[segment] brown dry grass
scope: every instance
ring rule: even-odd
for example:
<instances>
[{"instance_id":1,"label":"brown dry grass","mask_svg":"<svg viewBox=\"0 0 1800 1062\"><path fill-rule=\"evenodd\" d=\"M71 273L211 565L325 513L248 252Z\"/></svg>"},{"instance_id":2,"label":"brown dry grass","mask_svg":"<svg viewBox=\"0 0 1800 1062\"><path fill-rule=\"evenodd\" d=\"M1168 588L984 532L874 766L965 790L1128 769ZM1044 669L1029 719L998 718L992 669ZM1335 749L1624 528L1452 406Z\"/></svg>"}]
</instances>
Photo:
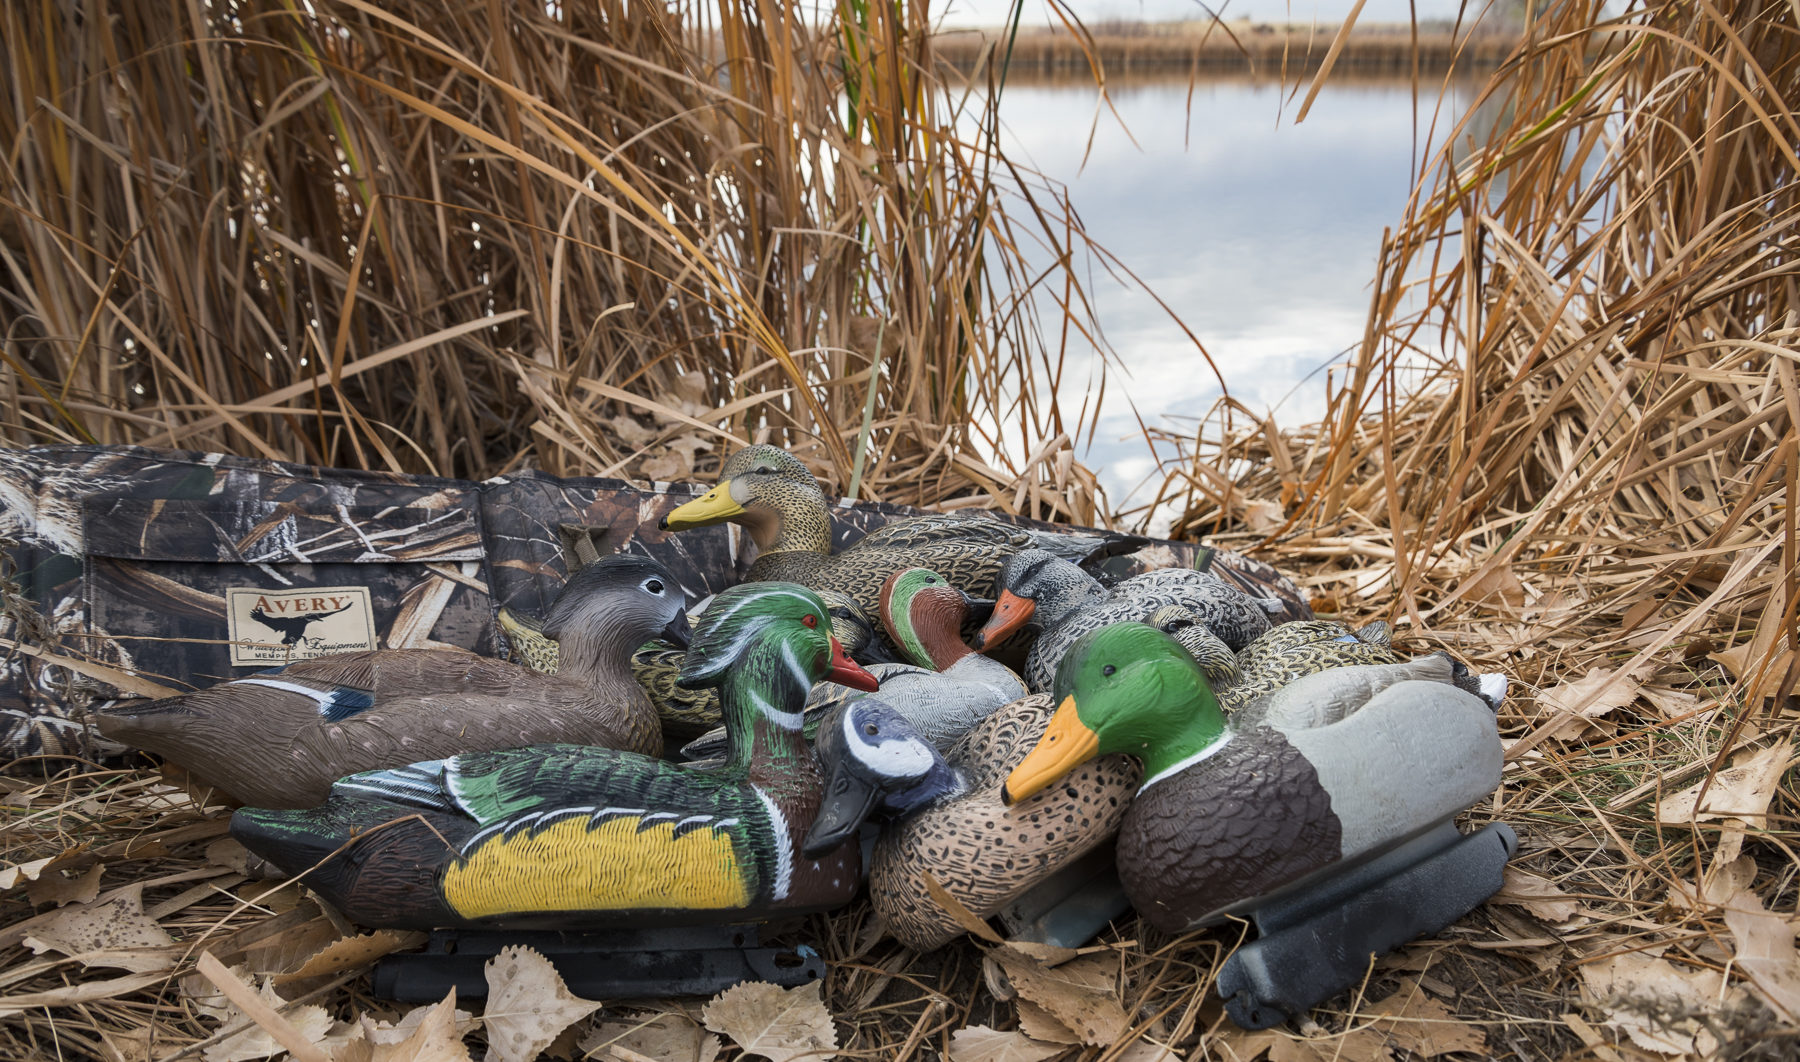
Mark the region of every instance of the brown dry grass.
<instances>
[{"instance_id":1,"label":"brown dry grass","mask_svg":"<svg viewBox=\"0 0 1800 1062\"><path fill-rule=\"evenodd\" d=\"M1510 749L1505 788L1474 819L1504 818L1524 837L1514 895L1380 964L1360 991L1315 1012L1303 1043L1231 1035L1210 994L1230 933L1167 939L1130 925L1110 943L1128 1035L1082 1058L1112 1058L1154 1036L1194 1057L1371 1058L1461 1043L1461 1057L1648 1058L1627 1033L1661 1026L1718 1057L1789 1057L1794 1050L1792 916L1796 904L1795 791L1781 776L1795 737L1796 482L1795 243L1800 37L1791 5L1701 3L1605 18L1599 4L1563 4L1540 19L1463 131L1476 146L1439 158L1386 246L1366 334L1335 385L1327 423L1290 429L1225 403L1189 435L1159 435L1182 528L1298 572L1326 611L1396 617L1409 647L1442 647L1516 681L1501 721ZM807 316L834 285L882 293L913 350L1004 350L982 319L1023 340L1037 327L995 301L1019 279L907 243L911 232L1001 223L938 217L954 200L926 181L965 172L917 157L943 140L914 126L857 179L893 181L861 217L885 234L871 253L808 214L809 252L784 247L761 220L709 242L610 189L584 191L581 150L675 200L686 181L661 178L657 161L731 131L733 148L706 161L742 175L759 127L790 146L846 135L817 112L799 136L749 107L726 123L713 91L549 30L492 80L487 23L431 22L433 34L465 33L484 63L466 65L359 5L326 5L370 52L299 48L288 9L271 7L251 22L275 44L185 50L143 30L148 63L199 54L303 107L219 126L156 94L80 95L78 107L4 112L17 163L1 236L18 300L27 252L53 280L6 307L10 438L154 439L342 461L364 458L467 474L506 466L526 453L563 472L632 458L603 425L676 395L672 371L704 373L695 406L739 402L731 432L767 425L784 442L820 429L792 390L770 399L766 381L809 388L848 451L855 443L871 341L810 359L797 377L774 354L776 341L803 349L862 308L854 298ZM269 969L295 960L256 936L329 920L206 859L221 824L141 772L74 765L52 779L7 780L8 859L70 854L73 873L104 863L102 889L138 889L176 938L182 974L200 949ZM969 942L921 957L869 940L861 904L804 928L837 964L826 998L854 1057L942 1056L956 1028L1016 1022ZM155 1057L188 1056L214 1032L167 975L68 1005L27 1002L0 1019L0 1056L108 1058L138 1030L156 1030ZM877 476L869 489L903 501L967 491L955 434L998 378L961 391L932 353L916 374L893 356L870 432L890 453L940 471L930 487ZM560 63L636 71L671 122L566 118L512 78L551 78ZM17 891L0 896L0 996L18 997L121 975L26 952L19 923L34 907ZM269 128L256 185L283 222L261 228L220 169L171 163L222 128ZM359 216L334 157L284 124L329 122L333 108L390 166ZM531 314L397 356L405 376L348 369L487 312L477 266ZM1760 806L1686 822L1665 799L1696 784L1757 801L1725 766L1775 763ZM341 244L269 248L295 216L333 213L371 265L355 286ZM1040 392L1005 417L1027 440L1077 434ZM69 91L15 42L13 83L51 100ZM375 1007L350 975L319 990L338 1017ZM231 81L204 62L164 77L204 97ZM718 277L676 251L672 227L733 266ZM659 307L616 334L594 315L624 302ZM604 369L643 400L583 389L575 369ZM459 229L477 215L507 261L482 259ZM480 132L393 102L391 79ZM841 243L853 269L826 279L803 265ZM1378 1020L1420 990L1448 1014ZM417 378L437 394L430 416L399 402ZM245 355L285 336L307 336L274 360ZM647 34L631 55L690 54ZM661 413L646 455L686 424ZM105 203L105 223L56 211ZM724 36L743 55L784 45ZM967 349L927 325L954 319ZM128 336L150 360L120 363ZM209 390L237 374L246 391Z\"/></svg>"}]
</instances>

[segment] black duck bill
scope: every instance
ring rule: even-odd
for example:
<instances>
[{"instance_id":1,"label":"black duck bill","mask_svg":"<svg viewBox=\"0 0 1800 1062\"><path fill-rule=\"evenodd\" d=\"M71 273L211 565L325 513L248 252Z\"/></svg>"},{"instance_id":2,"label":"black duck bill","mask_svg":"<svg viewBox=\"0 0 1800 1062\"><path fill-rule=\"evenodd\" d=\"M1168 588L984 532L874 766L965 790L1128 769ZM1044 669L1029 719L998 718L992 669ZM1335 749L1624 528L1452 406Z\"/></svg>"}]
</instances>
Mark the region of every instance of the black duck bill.
<instances>
[{"instance_id":1,"label":"black duck bill","mask_svg":"<svg viewBox=\"0 0 1800 1062\"><path fill-rule=\"evenodd\" d=\"M1007 805L1014 805L1046 789L1065 774L1096 756L1099 751L1099 735L1079 718L1074 695L1064 697L1050 721L1044 734L1032 750L1009 775L1003 787L1002 798Z\"/></svg>"}]
</instances>

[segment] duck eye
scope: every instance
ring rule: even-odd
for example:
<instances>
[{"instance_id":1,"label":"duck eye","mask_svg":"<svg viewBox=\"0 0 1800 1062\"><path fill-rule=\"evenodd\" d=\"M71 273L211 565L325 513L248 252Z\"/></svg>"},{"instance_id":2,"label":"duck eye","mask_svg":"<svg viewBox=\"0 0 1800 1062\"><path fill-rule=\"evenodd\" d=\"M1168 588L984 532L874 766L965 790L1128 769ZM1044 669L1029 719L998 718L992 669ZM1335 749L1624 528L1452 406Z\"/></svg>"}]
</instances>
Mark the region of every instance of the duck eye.
<instances>
[{"instance_id":1,"label":"duck eye","mask_svg":"<svg viewBox=\"0 0 1800 1062\"><path fill-rule=\"evenodd\" d=\"M809 613L800 620L807 627L816 629L818 622L817 615Z\"/></svg>"},{"instance_id":2,"label":"duck eye","mask_svg":"<svg viewBox=\"0 0 1800 1062\"><path fill-rule=\"evenodd\" d=\"M863 726L863 730L865 734L872 736L878 735L880 732L878 725L872 723L868 723Z\"/></svg>"},{"instance_id":3,"label":"duck eye","mask_svg":"<svg viewBox=\"0 0 1800 1062\"><path fill-rule=\"evenodd\" d=\"M653 594L661 594L664 590L664 586L661 581L653 578L647 581L643 586L646 591Z\"/></svg>"},{"instance_id":4,"label":"duck eye","mask_svg":"<svg viewBox=\"0 0 1800 1062\"><path fill-rule=\"evenodd\" d=\"M1102 672L1103 676L1110 676L1114 675L1117 669L1114 665L1109 664L1102 667Z\"/></svg>"}]
</instances>

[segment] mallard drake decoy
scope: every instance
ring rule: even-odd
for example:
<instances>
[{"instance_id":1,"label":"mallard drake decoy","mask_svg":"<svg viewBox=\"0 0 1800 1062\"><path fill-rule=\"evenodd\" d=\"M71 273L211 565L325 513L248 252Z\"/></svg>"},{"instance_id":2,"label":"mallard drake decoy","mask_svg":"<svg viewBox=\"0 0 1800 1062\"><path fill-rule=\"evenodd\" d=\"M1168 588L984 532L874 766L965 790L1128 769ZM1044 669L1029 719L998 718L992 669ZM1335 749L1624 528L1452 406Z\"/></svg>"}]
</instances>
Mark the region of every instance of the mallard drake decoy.
<instances>
[{"instance_id":1,"label":"mallard drake decoy","mask_svg":"<svg viewBox=\"0 0 1800 1062\"><path fill-rule=\"evenodd\" d=\"M940 749L948 749L982 718L1027 693L1020 678L1005 665L977 654L961 638L960 630L976 603L936 573L924 568L909 568L892 574L884 584L881 597L881 619L890 636L913 665L870 665L882 683L883 699L896 707L922 736ZM807 702L807 735L812 738L825 715L857 695L820 694L830 687L818 687ZM716 755L722 735L716 731L682 748L683 755L698 758Z\"/></svg>"},{"instance_id":2,"label":"mallard drake decoy","mask_svg":"<svg viewBox=\"0 0 1800 1062\"><path fill-rule=\"evenodd\" d=\"M311 868L307 884L356 922L386 927L623 925L724 923L829 908L852 899L860 881L857 845L846 845L815 859L801 856L798 846L819 805L822 779L800 731L800 703L815 681L829 680L874 690L875 679L848 658L829 631L823 601L801 586L763 582L720 592L702 618L683 666L682 683L720 688L731 740L726 763L714 771L690 770L633 753L567 744L475 753L348 777L337 783L323 807L301 811L242 809L233 816L232 832L246 847L293 874Z\"/></svg>"},{"instance_id":3,"label":"mallard drake decoy","mask_svg":"<svg viewBox=\"0 0 1800 1062\"><path fill-rule=\"evenodd\" d=\"M1029 688L1037 692L1048 691L1057 665L1076 638L1088 631L1116 622L1144 620L1159 608L1176 604L1187 608L1234 652L1271 628L1270 614L1283 606L1278 598L1254 599L1215 574L1177 568L1157 569L1126 579L1109 589L1078 566L1044 551L1024 550L1006 560L999 577L1000 592L992 614L975 639L979 648L992 649L1031 622L1041 629L1027 659L1024 677Z\"/></svg>"},{"instance_id":4,"label":"mallard drake decoy","mask_svg":"<svg viewBox=\"0 0 1800 1062\"><path fill-rule=\"evenodd\" d=\"M1502 757L1493 713L1480 699L1440 682L1402 682L1386 687L1358 710L1324 726L1291 725L1288 719L1248 728L1229 725L1205 677L1178 643L1147 625L1123 622L1081 637L1057 671L1059 708L1040 741L1006 779L1005 796L1012 802L1027 800L1096 755L1127 754L1143 760L1145 777L1120 826L1117 863L1121 880L1136 909L1158 928L1177 933L1221 919L1244 904L1379 854L1491 794L1498 784ZM1335 680L1326 672L1301 681L1324 685Z\"/></svg>"},{"instance_id":5,"label":"mallard drake decoy","mask_svg":"<svg viewBox=\"0 0 1800 1062\"><path fill-rule=\"evenodd\" d=\"M689 742L721 724L718 691L712 688L686 689L677 682L686 651L658 639L639 648L632 656L631 665L634 676L647 693L661 719L665 738L671 743ZM867 665L898 663L882 648L872 623L848 597L832 591L816 591L828 607L832 631L852 659ZM496 616L510 646L527 666L544 673L556 673L560 662L558 642L544 634L542 620L501 606ZM834 685L815 692L843 689Z\"/></svg>"},{"instance_id":6,"label":"mallard drake decoy","mask_svg":"<svg viewBox=\"0 0 1800 1062\"><path fill-rule=\"evenodd\" d=\"M459 650L376 650L309 659L172 698L117 704L97 714L100 732L115 740L165 756L242 801L265 807L308 807L324 799L332 782L344 775L468 751L564 740L655 754L663 742L655 710L629 669L632 650L655 636L685 641L689 629L680 590L662 566L644 557L616 555L579 571L551 605L546 627L563 645L563 667L556 676Z\"/></svg>"},{"instance_id":7,"label":"mallard drake decoy","mask_svg":"<svg viewBox=\"0 0 1800 1062\"><path fill-rule=\"evenodd\" d=\"M736 452L723 465L718 484L709 492L669 512L659 523L665 530L678 531L730 521L744 526L758 546L759 553L746 578L751 581L778 579L846 593L869 615L877 615L880 587L891 572L917 564L938 572L956 586L979 597L992 597L1000 564L1021 549L1042 548L1074 561L1133 551L1148 543L1142 537L1107 533L1052 532L1023 527L985 515L963 512L927 515L889 523L833 555L827 503L814 475L796 458L775 446L755 445Z\"/></svg>"},{"instance_id":8,"label":"mallard drake decoy","mask_svg":"<svg viewBox=\"0 0 1800 1062\"><path fill-rule=\"evenodd\" d=\"M990 917L1114 834L1140 772L1123 756L1103 756L1072 770L1059 785L1011 807L1002 802L1002 782L1049 725L1053 708L1047 695L1031 694L1000 708L971 729L944 754L917 733L889 698L877 693L848 704L819 728L819 754L830 775L826 799L808 836L805 850L823 850L855 835L862 819L880 806L899 820L882 829L868 874L871 900L888 930L905 946L930 951L965 931L929 894L925 872L979 917Z\"/></svg>"}]
</instances>

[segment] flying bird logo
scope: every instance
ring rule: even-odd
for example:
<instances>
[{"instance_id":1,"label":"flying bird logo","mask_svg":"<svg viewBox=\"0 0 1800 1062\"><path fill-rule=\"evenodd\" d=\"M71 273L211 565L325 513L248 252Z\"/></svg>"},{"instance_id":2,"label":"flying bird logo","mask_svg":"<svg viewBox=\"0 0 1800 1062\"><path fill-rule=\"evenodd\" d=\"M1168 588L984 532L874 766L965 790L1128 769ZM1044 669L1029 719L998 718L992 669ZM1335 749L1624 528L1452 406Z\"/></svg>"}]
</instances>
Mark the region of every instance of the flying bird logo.
<instances>
[{"instance_id":1,"label":"flying bird logo","mask_svg":"<svg viewBox=\"0 0 1800 1062\"><path fill-rule=\"evenodd\" d=\"M293 646L300 644L308 626L320 620L344 611L352 606L347 604L333 610L313 612L282 616L271 615L259 606L250 612L251 618L281 635L282 645Z\"/></svg>"}]
</instances>

